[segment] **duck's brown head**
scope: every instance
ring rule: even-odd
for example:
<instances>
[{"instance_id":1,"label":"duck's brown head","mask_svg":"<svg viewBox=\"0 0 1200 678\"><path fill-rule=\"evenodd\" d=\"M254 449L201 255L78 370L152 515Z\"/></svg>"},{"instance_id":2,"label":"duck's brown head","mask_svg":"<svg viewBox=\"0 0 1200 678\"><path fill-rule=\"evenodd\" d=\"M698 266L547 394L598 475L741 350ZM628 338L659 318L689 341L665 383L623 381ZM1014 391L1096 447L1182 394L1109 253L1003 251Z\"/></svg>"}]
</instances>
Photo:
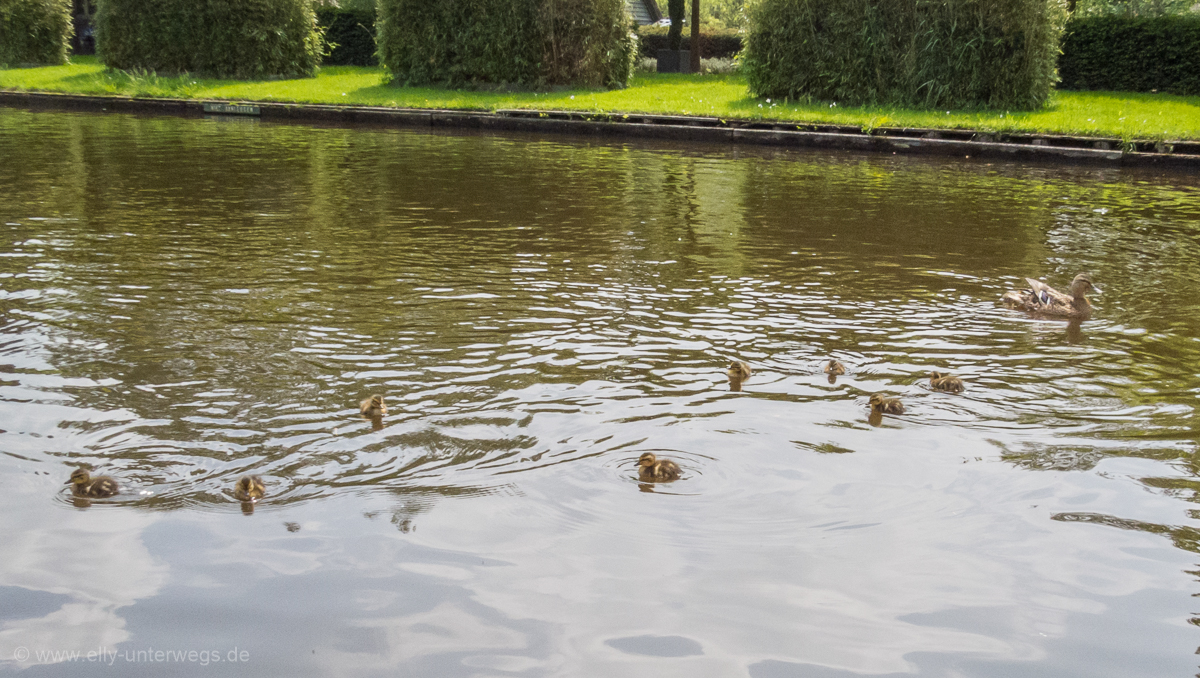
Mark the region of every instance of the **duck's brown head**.
<instances>
[{"instance_id":1,"label":"duck's brown head","mask_svg":"<svg viewBox=\"0 0 1200 678\"><path fill-rule=\"evenodd\" d=\"M69 479L65 484L72 484L82 486L88 484L90 481L90 473L85 468L79 468L72 472Z\"/></svg>"},{"instance_id":2,"label":"duck's brown head","mask_svg":"<svg viewBox=\"0 0 1200 678\"><path fill-rule=\"evenodd\" d=\"M936 371L931 371L929 377L934 380L949 376L949 374L947 373Z\"/></svg>"},{"instance_id":3,"label":"duck's brown head","mask_svg":"<svg viewBox=\"0 0 1200 678\"><path fill-rule=\"evenodd\" d=\"M869 403L873 409L877 409L883 405L885 398L882 393L875 393L870 396Z\"/></svg>"},{"instance_id":4,"label":"duck's brown head","mask_svg":"<svg viewBox=\"0 0 1200 678\"><path fill-rule=\"evenodd\" d=\"M1076 276L1073 280L1070 287L1071 295L1077 298L1082 297L1085 293L1096 289L1089 274L1081 273Z\"/></svg>"},{"instance_id":5,"label":"duck's brown head","mask_svg":"<svg viewBox=\"0 0 1200 678\"><path fill-rule=\"evenodd\" d=\"M638 466L643 467L651 467L655 465L657 461L656 455L647 451L641 455L638 461Z\"/></svg>"}]
</instances>

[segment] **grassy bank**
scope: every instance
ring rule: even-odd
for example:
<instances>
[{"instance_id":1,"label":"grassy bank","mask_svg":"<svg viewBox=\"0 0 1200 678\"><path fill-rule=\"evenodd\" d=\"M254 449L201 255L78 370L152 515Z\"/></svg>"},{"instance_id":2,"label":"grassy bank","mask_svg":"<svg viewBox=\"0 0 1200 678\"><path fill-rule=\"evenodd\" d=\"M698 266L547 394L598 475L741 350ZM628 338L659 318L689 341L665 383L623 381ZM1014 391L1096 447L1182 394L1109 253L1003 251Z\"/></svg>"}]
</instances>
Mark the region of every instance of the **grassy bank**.
<instances>
[{"instance_id":1,"label":"grassy bank","mask_svg":"<svg viewBox=\"0 0 1200 678\"><path fill-rule=\"evenodd\" d=\"M741 75L694 76L638 73L627 89L614 91L570 90L547 92L483 91L397 87L387 84L382 68L325 67L316 78L246 82L186 77L166 77L110 71L93 58L76 57L70 65L0 70L0 89L159 97L271 101L423 108L489 110L515 108L694 115L852 125L867 128L890 126L975 129L987 131L1019 131L1144 139L1200 139L1200 97L1104 92L1055 92L1047 109L1035 112L978 111L926 111L884 107L842 107L826 103L800 104L751 98Z\"/></svg>"}]
</instances>

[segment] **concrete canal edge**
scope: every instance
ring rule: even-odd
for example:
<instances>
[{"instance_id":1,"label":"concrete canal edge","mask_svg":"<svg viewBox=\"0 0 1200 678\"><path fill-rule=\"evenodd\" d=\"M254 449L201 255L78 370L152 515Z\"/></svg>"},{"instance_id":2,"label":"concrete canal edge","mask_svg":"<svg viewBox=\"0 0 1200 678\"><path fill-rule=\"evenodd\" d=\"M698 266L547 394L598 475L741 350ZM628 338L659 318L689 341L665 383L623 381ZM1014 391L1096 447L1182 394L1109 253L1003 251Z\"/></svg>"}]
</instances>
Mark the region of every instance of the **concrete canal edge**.
<instances>
[{"instance_id":1,"label":"concrete canal edge","mask_svg":"<svg viewBox=\"0 0 1200 678\"><path fill-rule=\"evenodd\" d=\"M1037 160L1056 163L1200 169L1200 141L1123 143L1120 139L1013 133L995 134L963 130L881 128L865 131L857 127L699 117L638 114L599 114L561 111L503 110L492 112L258 102L242 102L116 97L0 90L0 105L21 108L146 113L197 117L207 115L249 115L265 120L414 127L451 128L639 138L904 154L920 154L988 159Z\"/></svg>"}]
</instances>

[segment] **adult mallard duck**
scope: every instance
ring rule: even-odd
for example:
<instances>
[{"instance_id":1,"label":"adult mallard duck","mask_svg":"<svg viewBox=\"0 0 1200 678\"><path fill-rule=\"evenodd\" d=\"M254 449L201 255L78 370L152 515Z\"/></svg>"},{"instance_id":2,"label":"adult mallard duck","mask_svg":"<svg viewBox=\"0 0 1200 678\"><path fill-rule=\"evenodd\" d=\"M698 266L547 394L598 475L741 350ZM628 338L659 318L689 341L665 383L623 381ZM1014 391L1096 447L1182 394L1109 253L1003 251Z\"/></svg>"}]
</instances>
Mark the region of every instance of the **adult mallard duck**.
<instances>
[{"instance_id":1,"label":"adult mallard duck","mask_svg":"<svg viewBox=\"0 0 1200 678\"><path fill-rule=\"evenodd\" d=\"M646 452L641 455L638 461L639 471L639 479L648 482L664 482L677 480L680 475L680 468L675 462L667 459L658 460L654 453Z\"/></svg>"},{"instance_id":2,"label":"adult mallard duck","mask_svg":"<svg viewBox=\"0 0 1200 678\"><path fill-rule=\"evenodd\" d=\"M119 493L119 486L113 478L105 476L99 476L95 478L90 477L90 473L85 468L79 468L72 472L70 478L65 484L72 484L72 494L78 497L99 498L111 497Z\"/></svg>"},{"instance_id":3,"label":"adult mallard duck","mask_svg":"<svg viewBox=\"0 0 1200 678\"><path fill-rule=\"evenodd\" d=\"M1084 295L1087 291L1096 289L1093 284L1090 275L1084 273L1076 276L1071 283L1068 295L1060 292L1040 281L1026 278L1030 289L1008 291L1002 295L1002 300L1007 306L1038 315L1071 318L1085 318L1091 314L1091 304Z\"/></svg>"},{"instance_id":4,"label":"adult mallard duck","mask_svg":"<svg viewBox=\"0 0 1200 678\"><path fill-rule=\"evenodd\" d=\"M961 379L948 373L934 371L930 373L930 385L932 389L953 393L961 393L965 388Z\"/></svg>"},{"instance_id":5,"label":"adult mallard duck","mask_svg":"<svg viewBox=\"0 0 1200 678\"><path fill-rule=\"evenodd\" d=\"M246 476L239 479L235 487L234 494L235 498L244 502L253 502L265 497L265 485L259 476Z\"/></svg>"},{"instance_id":6,"label":"adult mallard duck","mask_svg":"<svg viewBox=\"0 0 1200 678\"><path fill-rule=\"evenodd\" d=\"M906 411L899 398L887 397L880 393L876 393L870 396L869 403L873 413L886 414L902 414Z\"/></svg>"},{"instance_id":7,"label":"adult mallard duck","mask_svg":"<svg viewBox=\"0 0 1200 678\"><path fill-rule=\"evenodd\" d=\"M830 359L823 369L824 373L833 376L845 375L846 371L845 366L836 359Z\"/></svg>"},{"instance_id":8,"label":"adult mallard duck","mask_svg":"<svg viewBox=\"0 0 1200 678\"><path fill-rule=\"evenodd\" d=\"M373 418L380 417L388 411L381 395L375 394L360 402L360 412L364 417Z\"/></svg>"}]
</instances>

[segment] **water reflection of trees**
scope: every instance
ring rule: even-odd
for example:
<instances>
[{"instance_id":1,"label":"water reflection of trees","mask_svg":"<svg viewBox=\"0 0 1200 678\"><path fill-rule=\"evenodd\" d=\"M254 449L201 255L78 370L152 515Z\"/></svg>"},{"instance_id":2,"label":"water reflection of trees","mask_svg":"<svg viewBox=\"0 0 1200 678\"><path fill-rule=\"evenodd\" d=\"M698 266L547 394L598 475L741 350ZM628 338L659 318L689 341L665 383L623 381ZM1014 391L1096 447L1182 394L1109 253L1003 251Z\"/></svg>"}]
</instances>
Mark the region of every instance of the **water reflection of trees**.
<instances>
[{"instance_id":1,"label":"water reflection of trees","mask_svg":"<svg viewBox=\"0 0 1200 678\"><path fill-rule=\"evenodd\" d=\"M1063 522L1080 522L1104 525L1121 529L1140 531L1168 537L1177 548L1193 552L1200 553L1200 530L1187 526L1178 526L1166 525L1096 513L1076 512L1067 512L1053 515L1051 519Z\"/></svg>"}]
</instances>

